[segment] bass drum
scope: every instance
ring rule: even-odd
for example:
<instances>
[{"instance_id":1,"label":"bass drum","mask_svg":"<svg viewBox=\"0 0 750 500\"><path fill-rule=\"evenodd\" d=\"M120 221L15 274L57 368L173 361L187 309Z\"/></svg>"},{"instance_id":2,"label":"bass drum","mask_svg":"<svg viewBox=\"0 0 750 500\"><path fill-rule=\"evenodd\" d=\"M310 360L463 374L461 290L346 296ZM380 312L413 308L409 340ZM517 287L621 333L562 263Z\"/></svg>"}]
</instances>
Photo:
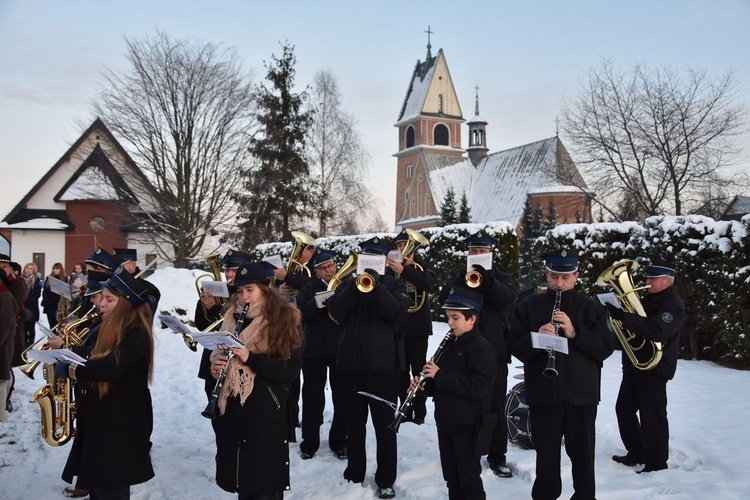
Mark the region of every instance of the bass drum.
<instances>
[{"instance_id":1,"label":"bass drum","mask_svg":"<svg viewBox=\"0 0 750 500\"><path fill-rule=\"evenodd\" d=\"M506 396L505 403L505 415L507 422L507 432L509 441L519 446L524 449L534 449L530 424L530 408L526 405L525 388L524 382L520 382L513 387Z\"/></svg>"}]
</instances>

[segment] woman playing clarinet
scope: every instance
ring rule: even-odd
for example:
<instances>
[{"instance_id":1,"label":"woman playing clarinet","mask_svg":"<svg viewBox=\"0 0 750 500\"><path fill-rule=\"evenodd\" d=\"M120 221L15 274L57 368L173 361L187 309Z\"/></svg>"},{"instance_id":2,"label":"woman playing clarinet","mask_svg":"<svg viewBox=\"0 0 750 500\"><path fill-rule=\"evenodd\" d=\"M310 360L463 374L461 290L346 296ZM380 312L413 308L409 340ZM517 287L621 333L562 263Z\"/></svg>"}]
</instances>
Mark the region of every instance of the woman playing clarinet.
<instances>
[{"instance_id":1,"label":"woman playing clarinet","mask_svg":"<svg viewBox=\"0 0 750 500\"><path fill-rule=\"evenodd\" d=\"M218 398L219 415L212 420L217 441L216 482L224 490L238 493L239 500L281 499L289 487L289 441L293 439L292 414L292 402L289 396L289 386L299 375L301 363L301 317L298 309L268 284L265 268L259 263L245 263L238 268L235 276L236 298L229 306L221 330L233 332L237 320L234 315L249 304L245 326L238 335L243 347L231 349L233 355L227 365L228 356L223 349L212 352L211 374L216 379L225 369L225 380Z\"/></svg>"}]
</instances>

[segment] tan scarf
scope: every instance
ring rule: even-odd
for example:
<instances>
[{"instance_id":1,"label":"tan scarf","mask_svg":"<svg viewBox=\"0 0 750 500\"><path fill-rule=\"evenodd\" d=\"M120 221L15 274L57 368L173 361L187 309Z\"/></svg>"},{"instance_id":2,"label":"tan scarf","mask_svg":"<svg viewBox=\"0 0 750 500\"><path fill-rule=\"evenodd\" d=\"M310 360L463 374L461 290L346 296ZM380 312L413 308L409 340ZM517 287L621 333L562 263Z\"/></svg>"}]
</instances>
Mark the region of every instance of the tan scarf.
<instances>
[{"instance_id":1,"label":"tan scarf","mask_svg":"<svg viewBox=\"0 0 750 500\"><path fill-rule=\"evenodd\" d=\"M228 397L233 396L238 396L242 406L252 391L254 386L255 373L235 355L228 364L225 382L220 394L219 401L220 415L224 414ZM247 347L250 352L255 354L268 352L268 343L265 337L267 322L261 315L263 300L260 300L250 305L247 315L253 319L248 326L243 329L239 336L240 341ZM225 314L222 329L228 331L233 331L236 325L234 314L242 310L236 302L233 307L229 308ZM223 353L223 351L214 351L214 356Z\"/></svg>"}]
</instances>

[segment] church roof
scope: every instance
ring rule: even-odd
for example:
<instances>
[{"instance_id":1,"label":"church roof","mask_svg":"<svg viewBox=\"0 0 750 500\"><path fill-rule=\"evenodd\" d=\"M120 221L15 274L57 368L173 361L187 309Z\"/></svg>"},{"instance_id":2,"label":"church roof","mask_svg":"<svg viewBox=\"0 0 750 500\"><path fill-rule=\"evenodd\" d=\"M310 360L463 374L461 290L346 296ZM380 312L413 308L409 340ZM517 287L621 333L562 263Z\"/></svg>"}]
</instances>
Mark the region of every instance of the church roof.
<instances>
[{"instance_id":1,"label":"church roof","mask_svg":"<svg viewBox=\"0 0 750 500\"><path fill-rule=\"evenodd\" d=\"M524 145L491 154L481 160L475 168L468 158L447 158L425 153L423 159L436 205L440 206L448 189L452 187L458 200L466 191L473 221L506 221L516 226L520 221L528 194L571 192L580 192L579 186L586 186L558 136ZM572 175L572 181L564 182L559 179Z\"/></svg>"},{"instance_id":2,"label":"church roof","mask_svg":"<svg viewBox=\"0 0 750 500\"><path fill-rule=\"evenodd\" d=\"M430 85L436 66L437 57L427 58L424 62L417 61L410 85L407 91L397 122L409 121L415 119L422 112Z\"/></svg>"}]
</instances>

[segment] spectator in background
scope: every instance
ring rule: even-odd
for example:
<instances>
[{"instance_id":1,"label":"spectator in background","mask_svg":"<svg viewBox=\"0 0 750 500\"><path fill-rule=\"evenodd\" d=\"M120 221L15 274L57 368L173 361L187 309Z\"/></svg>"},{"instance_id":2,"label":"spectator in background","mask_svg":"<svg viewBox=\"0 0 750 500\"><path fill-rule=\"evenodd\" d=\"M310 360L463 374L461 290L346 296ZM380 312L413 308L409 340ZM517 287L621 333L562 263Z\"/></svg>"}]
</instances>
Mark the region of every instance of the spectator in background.
<instances>
[{"instance_id":1,"label":"spectator in background","mask_svg":"<svg viewBox=\"0 0 750 500\"><path fill-rule=\"evenodd\" d=\"M34 343L36 335L35 325L39 321L40 317L39 300L42 293L42 285L38 275L38 269L35 263L27 263L23 269L22 278L26 283L28 290L27 298L24 304L23 317L25 336L25 344L24 349Z\"/></svg>"},{"instance_id":2,"label":"spectator in background","mask_svg":"<svg viewBox=\"0 0 750 500\"><path fill-rule=\"evenodd\" d=\"M57 262L53 265L51 273L45 280L42 295L42 309L48 320L50 329L54 328L57 325L58 321L57 313L60 300L60 295L52 291L50 287L50 278L54 278L65 282L67 280L62 263Z\"/></svg>"}]
</instances>

